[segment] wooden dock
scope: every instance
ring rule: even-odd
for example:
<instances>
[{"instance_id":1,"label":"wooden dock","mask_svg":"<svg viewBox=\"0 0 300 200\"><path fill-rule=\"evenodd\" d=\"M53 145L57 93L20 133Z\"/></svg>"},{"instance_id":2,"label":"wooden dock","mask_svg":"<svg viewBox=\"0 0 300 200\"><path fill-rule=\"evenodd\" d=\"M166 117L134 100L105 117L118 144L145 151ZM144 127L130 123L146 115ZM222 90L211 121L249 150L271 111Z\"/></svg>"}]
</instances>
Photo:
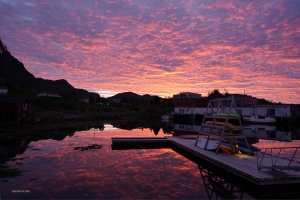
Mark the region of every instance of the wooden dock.
<instances>
[{"instance_id":1,"label":"wooden dock","mask_svg":"<svg viewBox=\"0 0 300 200\"><path fill-rule=\"evenodd\" d=\"M126 147L133 146L133 148L137 146L140 148L146 147L150 147L155 148L158 144L158 147L174 147L179 148L200 159L202 159L209 163L213 166L217 166L227 170L227 172L235 175L256 185L261 186L265 186L287 184L300 184L300 171L290 170L265 169L257 170L257 155L252 156L244 154L240 155L238 154L228 155L224 153L219 153L217 154L213 151L205 150L196 146L195 145L195 139L182 139L178 137L171 137L127 138L121 137L123 138L112 138L112 147L116 149L121 146ZM285 160L278 161L278 165L282 162L288 162ZM259 151L255 154L261 154Z\"/></svg>"}]
</instances>

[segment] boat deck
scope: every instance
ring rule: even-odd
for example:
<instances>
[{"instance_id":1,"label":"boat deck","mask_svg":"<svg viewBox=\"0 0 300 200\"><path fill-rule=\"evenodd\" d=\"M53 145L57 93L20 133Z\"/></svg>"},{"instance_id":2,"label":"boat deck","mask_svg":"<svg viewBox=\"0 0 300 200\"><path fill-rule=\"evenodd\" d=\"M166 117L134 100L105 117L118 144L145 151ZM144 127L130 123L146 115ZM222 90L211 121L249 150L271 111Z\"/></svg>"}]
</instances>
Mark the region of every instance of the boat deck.
<instances>
[{"instance_id":1,"label":"boat deck","mask_svg":"<svg viewBox=\"0 0 300 200\"><path fill-rule=\"evenodd\" d=\"M228 155L224 153L218 153L218 154L214 151L205 150L196 146L195 145L195 139L184 139L177 137L153 137L151 138L112 138L112 145L135 145L139 144L144 145L151 146L155 147L156 145L160 146L163 144L164 147L169 146L174 146L190 153L199 158L204 160L213 165L216 165L225 169L229 172L239 176L240 177L257 185L264 185L287 184L291 184L300 183L300 171L290 170L264 169L257 170L257 155L252 156L245 154L240 155L238 154ZM286 164L287 160L280 159L277 161L278 165L282 164ZM259 151L255 154L261 154ZM264 162L268 162L267 160Z\"/></svg>"}]
</instances>

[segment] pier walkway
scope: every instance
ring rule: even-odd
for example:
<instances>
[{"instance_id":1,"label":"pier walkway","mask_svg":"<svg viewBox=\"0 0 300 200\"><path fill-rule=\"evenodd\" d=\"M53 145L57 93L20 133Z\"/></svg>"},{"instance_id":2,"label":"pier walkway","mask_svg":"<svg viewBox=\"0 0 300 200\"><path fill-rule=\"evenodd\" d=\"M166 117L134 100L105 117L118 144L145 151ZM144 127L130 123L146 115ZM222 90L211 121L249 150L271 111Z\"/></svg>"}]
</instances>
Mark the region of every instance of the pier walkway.
<instances>
[{"instance_id":1,"label":"pier walkway","mask_svg":"<svg viewBox=\"0 0 300 200\"><path fill-rule=\"evenodd\" d=\"M228 172L236 175L256 185L267 186L267 185L290 184L300 184L300 171L292 170L264 169L258 169L258 157L262 156L262 152L256 152L254 156L252 156L245 154L240 155L238 154L228 155L224 153L219 153L217 154L213 151L205 150L196 146L195 145L195 139L183 139L176 137L153 137L135 138L123 137L121 138L112 138L112 147L115 148L119 146L127 147L134 146L140 148L146 147L150 147L155 148L156 146L161 148L172 147L176 147L184 150L196 157L203 159L212 165L220 167L227 170ZM283 159L277 159L277 165L281 164L286 165L287 160ZM295 162L296 165L300 164Z\"/></svg>"}]
</instances>

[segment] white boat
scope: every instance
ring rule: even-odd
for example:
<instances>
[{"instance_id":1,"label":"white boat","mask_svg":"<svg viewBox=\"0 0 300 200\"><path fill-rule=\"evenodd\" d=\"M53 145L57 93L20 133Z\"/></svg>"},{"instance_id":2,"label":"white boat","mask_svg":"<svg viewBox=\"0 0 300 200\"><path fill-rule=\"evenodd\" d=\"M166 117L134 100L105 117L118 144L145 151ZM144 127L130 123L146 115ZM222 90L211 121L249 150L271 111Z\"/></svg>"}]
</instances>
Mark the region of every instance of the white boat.
<instances>
[{"instance_id":1,"label":"white boat","mask_svg":"<svg viewBox=\"0 0 300 200\"><path fill-rule=\"evenodd\" d=\"M162 121L168 121L173 117L169 115L165 115L161 117Z\"/></svg>"},{"instance_id":2,"label":"white boat","mask_svg":"<svg viewBox=\"0 0 300 200\"><path fill-rule=\"evenodd\" d=\"M252 115L249 117L243 117L244 122L247 123L263 124L274 124L276 121L276 119L271 117L268 117L268 116L260 118L256 115Z\"/></svg>"},{"instance_id":3,"label":"white boat","mask_svg":"<svg viewBox=\"0 0 300 200\"><path fill-rule=\"evenodd\" d=\"M269 125L257 124L248 124L250 125L246 125L242 127L246 129L251 129L252 132L256 132L258 130L273 131L277 130L276 129L276 126L272 125L274 126Z\"/></svg>"}]
</instances>

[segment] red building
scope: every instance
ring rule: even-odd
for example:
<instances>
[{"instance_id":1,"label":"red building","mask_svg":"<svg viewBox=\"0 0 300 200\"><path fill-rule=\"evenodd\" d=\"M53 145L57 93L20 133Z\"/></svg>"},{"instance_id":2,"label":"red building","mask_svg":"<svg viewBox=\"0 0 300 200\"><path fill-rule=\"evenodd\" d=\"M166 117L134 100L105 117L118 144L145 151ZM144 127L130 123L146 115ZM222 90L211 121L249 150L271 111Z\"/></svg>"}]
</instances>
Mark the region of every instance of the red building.
<instances>
[{"instance_id":1,"label":"red building","mask_svg":"<svg viewBox=\"0 0 300 200\"><path fill-rule=\"evenodd\" d=\"M207 104L208 104L209 98L207 97L201 97L201 94L194 93L188 92L181 92L181 93L174 95L173 94L173 98L174 112L180 114L202 114L203 110L202 112L201 108L206 108Z\"/></svg>"},{"instance_id":2,"label":"red building","mask_svg":"<svg viewBox=\"0 0 300 200\"><path fill-rule=\"evenodd\" d=\"M31 104L30 100L26 97L22 96L0 96L0 120L4 122L9 122L13 121L15 122L19 122L19 120L25 117L28 117L30 113L31 109Z\"/></svg>"},{"instance_id":3,"label":"red building","mask_svg":"<svg viewBox=\"0 0 300 200\"><path fill-rule=\"evenodd\" d=\"M194 107L206 107L208 103L209 99L208 97L201 97L203 98L199 98L189 99L190 98L184 99L173 99L174 108L175 107L189 108Z\"/></svg>"}]
</instances>

